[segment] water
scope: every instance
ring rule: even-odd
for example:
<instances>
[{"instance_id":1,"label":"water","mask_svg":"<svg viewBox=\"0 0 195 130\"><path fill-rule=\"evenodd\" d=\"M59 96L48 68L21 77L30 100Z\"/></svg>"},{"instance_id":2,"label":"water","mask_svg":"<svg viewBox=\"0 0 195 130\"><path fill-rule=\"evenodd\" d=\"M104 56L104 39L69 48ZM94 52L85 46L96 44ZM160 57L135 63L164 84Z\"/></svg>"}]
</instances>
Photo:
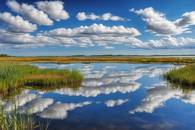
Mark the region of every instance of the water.
<instances>
[{"instance_id":1,"label":"water","mask_svg":"<svg viewBox=\"0 0 195 130\"><path fill-rule=\"evenodd\" d=\"M160 130L191 130L195 129L195 91L185 92L178 88L173 88L167 85L166 81L163 81L162 74L171 69L178 66L169 64L142 64L108 63L81 64L78 63L74 64L33 64L43 69L46 68L55 68L62 69L66 68L71 69L78 69L84 74L85 78L82 84L82 87L76 90L65 88L49 91L51 92L43 92L35 90L25 90L20 94L16 96L18 107L18 112L21 113L28 111L40 120L49 121L49 129L52 130L117 130L125 130L136 129L145 130L149 129ZM12 102L4 102L4 106L8 112L13 106Z\"/></svg>"}]
</instances>

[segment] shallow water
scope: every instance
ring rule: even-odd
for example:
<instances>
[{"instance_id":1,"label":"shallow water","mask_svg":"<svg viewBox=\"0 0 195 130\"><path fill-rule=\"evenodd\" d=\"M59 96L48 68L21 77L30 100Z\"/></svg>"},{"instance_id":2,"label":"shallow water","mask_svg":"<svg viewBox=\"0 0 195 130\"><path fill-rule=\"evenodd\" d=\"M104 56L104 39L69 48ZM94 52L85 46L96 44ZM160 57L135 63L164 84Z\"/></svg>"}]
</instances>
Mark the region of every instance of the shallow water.
<instances>
[{"instance_id":1,"label":"shallow water","mask_svg":"<svg viewBox=\"0 0 195 130\"><path fill-rule=\"evenodd\" d=\"M172 130L191 130L195 129L195 91L185 92L178 88L173 88L167 85L166 81L163 81L162 74L171 69L179 66L168 64L142 64L108 63L78 64L33 64L41 68L78 69L83 73L85 78L80 88L75 90L66 88L59 89L48 92L44 92L33 90L25 90L20 94L16 96L16 100L19 113L29 112L41 120L45 121L49 121L49 129L52 130L110 130L148 129L161 130L159 129L167 130L171 129ZM12 102L5 102L4 106L9 113L13 106Z\"/></svg>"}]
</instances>

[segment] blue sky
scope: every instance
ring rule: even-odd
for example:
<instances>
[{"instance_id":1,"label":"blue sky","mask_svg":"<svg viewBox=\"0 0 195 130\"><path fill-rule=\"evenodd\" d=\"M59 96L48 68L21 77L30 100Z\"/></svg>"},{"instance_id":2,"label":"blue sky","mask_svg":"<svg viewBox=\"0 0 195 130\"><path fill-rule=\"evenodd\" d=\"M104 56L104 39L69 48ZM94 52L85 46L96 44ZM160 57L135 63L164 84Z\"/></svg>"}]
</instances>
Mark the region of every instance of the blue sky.
<instances>
[{"instance_id":1,"label":"blue sky","mask_svg":"<svg viewBox=\"0 0 195 130\"><path fill-rule=\"evenodd\" d=\"M114 0L110 1L100 0L82 0L74 1L70 0L58 1L24 0L3 0L0 4L0 53L7 53L13 55L94 55L98 54L127 55L137 55L141 54L148 55L164 55L169 54L178 55L195 54L195 7L194 0Z\"/></svg>"}]
</instances>

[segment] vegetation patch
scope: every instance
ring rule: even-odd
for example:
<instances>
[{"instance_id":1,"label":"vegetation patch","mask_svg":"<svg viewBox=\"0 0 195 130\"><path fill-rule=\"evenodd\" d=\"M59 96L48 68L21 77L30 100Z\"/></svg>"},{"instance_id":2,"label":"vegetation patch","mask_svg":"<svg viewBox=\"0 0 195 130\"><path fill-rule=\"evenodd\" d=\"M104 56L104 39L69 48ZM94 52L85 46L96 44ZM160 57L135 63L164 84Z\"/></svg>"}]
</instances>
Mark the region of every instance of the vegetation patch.
<instances>
[{"instance_id":1,"label":"vegetation patch","mask_svg":"<svg viewBox=\"0 0 195 130\"><path fill-rule=\"evenodd\" d=\"M17 113L17 110L15 106L13 109L13 112L8 113L3 107L3 104L0 103L0 130L47 130L49 125L49 122L44 122L38 121L32 117L32 116L27 113L21 114ZM16 106L16 104L14 105Z\"/></svg>"},{"instance_id":2,"label":"vegetation patch","mask_svg":"<svg viewBox=\"0 0 195 130\"><path fill-rule=\"evenodd\" d=\"M13 62L43 62L52 63L50 62L57 63L73 63L80 62L84 63L103 62L111 62L122 63L120 62L127 63L171 63L184 64L195 63L195 58L193 57L179 57L161 56L72 56L60 57L55 56L51 57L48 56L44 57L16 57L8 56L6 57L0 57L0 62L12 61Z\"/></svg>"},{"instance_id":3,"label":"vegetation patch","mask_svg":"<svg viewBox=\"0 0 195 130\"><path fill-rule=\"evenodd\" d=\"M175 85L173 86L177 86L179 85L181 87L195 88L195 65L186 65L186 66L179 69L174 69L170 71L165 74L164 73L164 78L168 80L171 83Z\"/></svg>"},{"instance_id":4,"label":"vegetation patch","mask_svg":"<svg viewBox=\"0 0 195 130\"><path fill-rule=\"evenodd\" d=\"M78 71L74 70L68 70L48 69L41 69L30 65L19 63L7 62L5 63L0 63L0 94L6 95L14 91L15 90L19 91L18 90L25 87L32 87L40 89L47 89L55 87L55 86L76 88L79 87L83 79L83 78L82 74Z\"/></svg>"}]
</instances>

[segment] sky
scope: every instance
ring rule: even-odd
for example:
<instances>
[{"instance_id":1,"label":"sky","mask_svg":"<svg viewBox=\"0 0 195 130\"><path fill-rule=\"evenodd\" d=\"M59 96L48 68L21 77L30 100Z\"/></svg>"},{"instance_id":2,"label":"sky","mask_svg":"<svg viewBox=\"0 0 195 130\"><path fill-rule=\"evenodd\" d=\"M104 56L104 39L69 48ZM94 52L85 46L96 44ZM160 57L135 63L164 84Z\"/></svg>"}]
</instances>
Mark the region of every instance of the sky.
<instances>
[{"instance_id":1,"label":"sky","mask_svg":"<svg viewBox=\"0 0 195 130\"><path fill-rule=\"evenodd\" d=\"M19 56L37 56L41 55L46 56L85 55L195 55L195 7L194 0L111 0L67 0L61 1L51 0L47 1L35 0L1 0L0 5L0 53L4 53Z\"/></svg>"}]
</instances>

